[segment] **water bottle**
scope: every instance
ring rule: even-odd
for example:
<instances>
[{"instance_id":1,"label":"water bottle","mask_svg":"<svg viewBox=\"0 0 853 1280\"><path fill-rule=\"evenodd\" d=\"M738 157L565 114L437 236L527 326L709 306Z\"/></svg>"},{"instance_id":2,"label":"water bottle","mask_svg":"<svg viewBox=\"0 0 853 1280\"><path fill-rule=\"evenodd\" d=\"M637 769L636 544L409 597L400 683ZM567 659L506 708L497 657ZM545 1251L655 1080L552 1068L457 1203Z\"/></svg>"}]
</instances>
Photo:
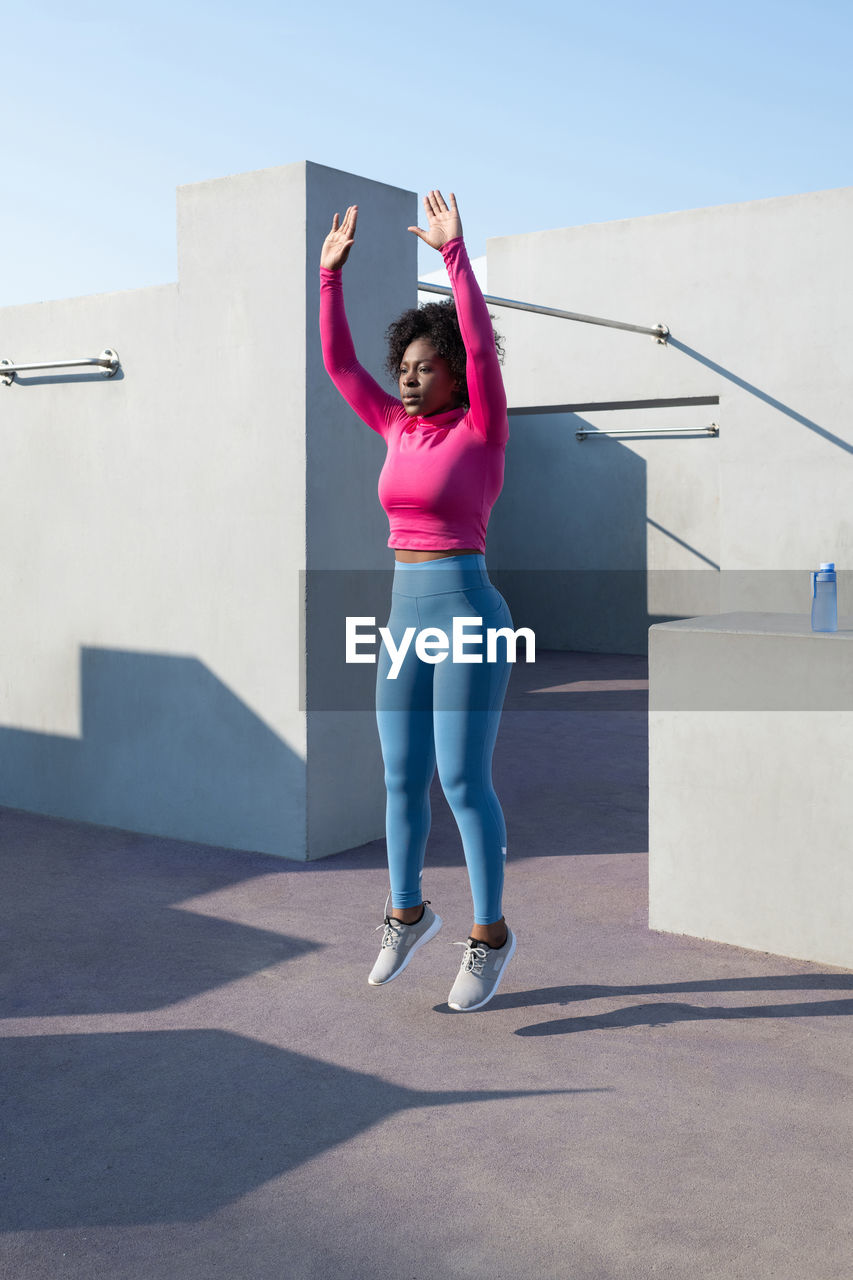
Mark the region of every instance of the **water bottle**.
<instances>
[{"instance_id":1,"label":"water bottle","mask_svg":"<svg viewBox=\"0 0 853 1280\"><path fill-rule=\"evenodd\" d=\"M821 563L818 571L812 571L812 597L811 626L813 631L828 632L837 632L837 588L834 562Z\"/></svg>"}]
</instances>

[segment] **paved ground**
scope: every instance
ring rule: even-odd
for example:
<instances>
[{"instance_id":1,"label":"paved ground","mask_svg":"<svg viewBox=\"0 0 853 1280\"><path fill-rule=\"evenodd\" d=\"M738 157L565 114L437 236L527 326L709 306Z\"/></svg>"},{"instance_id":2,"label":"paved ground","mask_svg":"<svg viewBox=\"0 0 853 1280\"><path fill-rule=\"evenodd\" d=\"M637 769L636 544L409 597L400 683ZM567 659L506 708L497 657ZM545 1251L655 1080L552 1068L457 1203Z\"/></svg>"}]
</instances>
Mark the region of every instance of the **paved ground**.
<instances>
[{"instance_id":1,"label":"paved ground","mask_svg":"<svg viewBox=\"0 0 853 1280\"><path fill-rule=\"evenodd\" d=\"M308 865L0 809L3 862L0 1105L0 1273L11 1280L523 1280L686 1280L851 1280L852 972L647 929L647 749L641 657L549 655L542 674L574 686L573 701L530 714L506 704L493 771L509 829L504 911L520 941L498 996L482 1012L456 1015L445 1004L473 917L458 833L436 778L424 890L445 926L389 987L368 987L388 885L383 840ZM596 681L628 680L623 697L596 692Z\"/></svg>"}]
</instances>

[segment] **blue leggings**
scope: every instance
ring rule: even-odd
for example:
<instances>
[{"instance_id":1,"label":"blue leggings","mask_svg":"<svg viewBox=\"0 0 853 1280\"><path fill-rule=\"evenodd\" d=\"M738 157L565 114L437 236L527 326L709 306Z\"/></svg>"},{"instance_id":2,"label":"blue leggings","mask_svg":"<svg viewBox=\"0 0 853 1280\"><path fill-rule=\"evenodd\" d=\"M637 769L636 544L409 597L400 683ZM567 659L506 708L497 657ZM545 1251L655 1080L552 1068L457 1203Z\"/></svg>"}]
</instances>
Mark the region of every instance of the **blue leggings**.
<instances>
[{"instance_id":1,"label":"blue leggings","mask_svg":"<svg viewBox=\"0 0 853 1280\"><path fill-rule=\"evenodd\" d=\"M483 925L500 921L507 838L504 816L492 784L491 763L505 694L511 671L506 637L496 637L495 661L488 661L487 629L514 626L507 603L489 579L483 554L471 554L410 563L395 561L390 615L386 625L398 649L408 628L415 629L395 679L390 677L394 658L383 638L377 658L376 715L385 770L387 849L393 908L417 907L423 901L421 886L426 845L431 823L430 786L437 766L441 785L460 833L470 881L475 923ZM420 659L414 647L418 635L424 628L441 628L451 648L437 664ZM475 619L466 623L463 654L483 661L453 662L453 617ZM435 655L441 650L435 643L426 651Z\"/></svg>"}]
</instances>

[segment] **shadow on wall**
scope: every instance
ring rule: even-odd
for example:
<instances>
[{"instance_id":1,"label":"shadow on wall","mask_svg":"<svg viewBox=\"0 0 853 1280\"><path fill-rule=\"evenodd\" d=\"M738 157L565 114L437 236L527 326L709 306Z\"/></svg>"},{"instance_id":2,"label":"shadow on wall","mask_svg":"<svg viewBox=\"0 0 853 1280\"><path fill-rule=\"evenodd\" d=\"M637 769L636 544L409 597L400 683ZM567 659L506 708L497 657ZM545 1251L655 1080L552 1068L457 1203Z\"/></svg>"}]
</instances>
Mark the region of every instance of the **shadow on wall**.
<instances>
[{"instance_id":1,"label":"shadow on wall","mask_svg":"<svg viewBox=\"0 0 853 1280\"><path fill-rule=\"evenodd\" d=\"M701 430L700 409L666 405L639 413L624 405L592 422L587 415L567 407L513 414L504 485L490 528L490 578L507 599L516 625L531 626L542 649L647 656L649 627L656 623L720 611L721 572L716 553L719 541L719 485L716 438L677 435ZM619 431L660 429L643 437L642 451L619 439ZM678 488L665 484L664 468L674 467L677 452ZM581 428L603 438L578 442L574 434ZM657 441L658 450L649 450L649 441Z\"/></svg>"},{"instance_id":2,"label":"shadow on wall","mask_svg":"<svg viewBox=\"0 0 853 1280\"><path fill-rule=\"evenodd\" d=\"M773 408L784 414L792 420L809 429L829 443L848 453L853 453L853 444L773 396L686 344L670 336L668 340L669 344L712 371L724 377L741 389Z\"/></svg>"},{"instance_id":3,"label":"shadow on wall","mask_svg":"<svg viewBox=\"0 0 853 1280\"><path fill-rule=\"evenodd\" d=\"M81 654L82 735L79 739L22 729L0 728L0 806L118 830L110 835L117 851L110 855L110 866L133 833L204 845L207 860L220 848L286 858L290 868L342 857L349 867L386 864L383 823L372 840L317 860L305 861L305 762L197 659L86 647ZM493 763L494 779L514 829L514 856L645 848L648 667L644 656L555 652L536 648L536 662L526 663L523 646L511 676ZM431 789L434 805L429 859L439 865L462 864L459 836L435 773ZM612 728L618 748L602 747L602 726ZM341 712L312 712L337 724ZM606 820L630 811L630 823ZM614 777L614 757L627 766ZM375 786L384 802L381 772ZM281 848L286 837L294 842L290 850Z\"/></svg>"},{"instance_id":4,"label":"shadow on wall","mask_svg":"<svg viewBox=\"0 0 853 1280\"><path fill-rule=\"evenodd\" d=\"M157 655L84 647L81 651L81 739L11 728L0 729L0 803L10 807L243 850L270 852L304 860L305 762L197 659L182 656ZM281 848L289 829L292 848Z\"/></svg>"}]
</instances>

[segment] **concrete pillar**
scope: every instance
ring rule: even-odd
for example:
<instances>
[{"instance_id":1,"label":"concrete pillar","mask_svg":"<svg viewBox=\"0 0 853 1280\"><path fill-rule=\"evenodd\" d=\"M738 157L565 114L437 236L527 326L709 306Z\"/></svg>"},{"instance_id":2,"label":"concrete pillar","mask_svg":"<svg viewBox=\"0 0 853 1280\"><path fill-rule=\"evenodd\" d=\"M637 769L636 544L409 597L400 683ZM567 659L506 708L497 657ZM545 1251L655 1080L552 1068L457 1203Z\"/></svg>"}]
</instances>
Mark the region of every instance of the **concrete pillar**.
<instances>
[{"instance_id":1,"label":"concrete pillar","mask_svg":"<svg viewBox=\"0 0 853 1280\"><path fill-rule=\"evenodd\" d=\"M0 350L7 359L32 362L118 351L122 368L113 379L80 369L19 375L11 387L2 386L7 500L0 511L0 609L5 623L0 675L0 804L148 833L304 859L327 855L384 835L384 786L374 714L366 697L323 699L323 669L305 656L323 647L324 611L311 612L325 574L361 569L354 612L389 588L393 554L375 488L386 446L348 409L323 370L318 325L320 248L335 212L360 204L358 239L344 271L347 306L359 359L381 381L383 328L417 297L416 194L306 161L177 188L178 283L0 309Z\"/></svg>"}]
</instances>

